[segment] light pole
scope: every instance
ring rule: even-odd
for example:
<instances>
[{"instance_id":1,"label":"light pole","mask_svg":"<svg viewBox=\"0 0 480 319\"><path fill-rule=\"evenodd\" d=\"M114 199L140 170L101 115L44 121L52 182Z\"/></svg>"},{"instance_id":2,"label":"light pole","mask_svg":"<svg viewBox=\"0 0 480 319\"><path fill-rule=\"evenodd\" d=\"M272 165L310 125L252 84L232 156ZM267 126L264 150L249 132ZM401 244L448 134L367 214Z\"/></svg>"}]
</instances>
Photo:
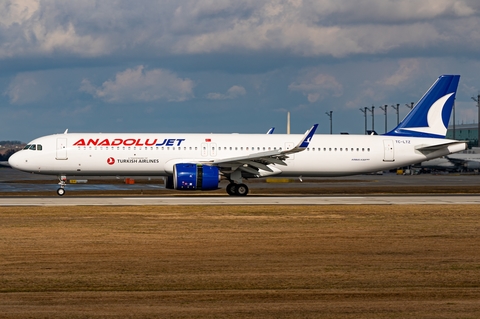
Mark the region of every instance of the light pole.
<instances>
[{"instance_id":1,"label":"light pole","mask_svg":"<svg viewBox=\"0 0 480 319\"><path fill-rule=\"evenodd\" d=\"M388 105L383 106L385 107L380 106L380 109L384 111L385 119L385 133L387 133L387 113Z\"/></svg>"},{"instance_id":2,"label":"light pole","mask_svg":"<svg viewBox=\"0 0 480 319\"><path fill-rule=\"evenodd\" d=\"M390 106L396 110L397 120L397 126L399 123L399 106L400 104L395 105L397 106L392 105Z\"/></svg>"},{"instance_id":3,"label":"light pole","mask_svg":"<svg viewBox=\"0 0 480 319\"><path fill-rule=\"evenodd\" d=\"M453 140L457 139L456 138L456 129L455 124L456 126L455 121L456 121L455 116L455 102L454 100L453 107ZM448 130L448 126L447 124L447 128Z\"/></svg>"},{"instance_id":4,"label":"light pole","mask_svg":"<svg viewBox=\"0 0 480 319\"><path fill-rule=\"evenodd\" d=\"M366 108L370 113L371 111L372 117L372 134L374 131L374 106L370 107L372 108Z\"/></svg>"},{"instance_id":5,"label":"light pole","mask_svg":"<svg viewBox=\"0 0 480 319\"><path fill-rule=\"evenodd\" d=\"M363 114L364 112L365 126L364 134L367 134L367 107L364 107L364 109L360 108L360 110Z\"/></svg>"},{"instance_id":6,"label":"light pole","mask_svg":"<svg viewBox=\"0 0 480 319\"><path fill-rule=\"evenodd\" d=\"M414 102L411 102L411 104L405 104L410 110L413 109L414 105Z\"/></svg>"},{"instance_id":7,"label":"light pole","mask_svg":"<svg viewBox=\"0 0 480 319\"><path fill-rule=\"evenodd\" d=\"M476 103L477 101L478 113L478 129L477 146L479 146L480 148L480 93L479 95L478 93L477 98L473 97L472 98Z\"/></svg>"},{"instance_id":8,"label":"light pole","mask_svg":"<svg viewBox=\"0 0 480 319\"><path fill-rule=\"evenodd\" d=\"M332 134L332 115L333 111L330 111L325 113L327 114L325 115L329 116L330 120L330 134Z\"/></svg>"}]
</instances>

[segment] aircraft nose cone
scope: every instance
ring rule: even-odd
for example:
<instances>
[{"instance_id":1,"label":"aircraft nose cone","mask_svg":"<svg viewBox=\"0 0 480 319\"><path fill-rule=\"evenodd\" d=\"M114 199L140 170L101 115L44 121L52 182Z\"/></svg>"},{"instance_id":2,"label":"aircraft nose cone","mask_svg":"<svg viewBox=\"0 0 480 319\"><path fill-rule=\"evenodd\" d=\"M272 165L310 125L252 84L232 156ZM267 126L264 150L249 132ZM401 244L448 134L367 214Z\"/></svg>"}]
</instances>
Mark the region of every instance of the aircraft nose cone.
<instances>
[{"instance_id":1,"label":"aircraft nose cone","mask_svg":"<svg viewBox=\"0 0 480 319\"><path fill-rule=\"evenodd\" d=\"M10 157L8 161L9 165L14 168L20 169L22 167L20 167L22 163L22 156L17 152L10 156Z\"/></svg>"}]
</instances>

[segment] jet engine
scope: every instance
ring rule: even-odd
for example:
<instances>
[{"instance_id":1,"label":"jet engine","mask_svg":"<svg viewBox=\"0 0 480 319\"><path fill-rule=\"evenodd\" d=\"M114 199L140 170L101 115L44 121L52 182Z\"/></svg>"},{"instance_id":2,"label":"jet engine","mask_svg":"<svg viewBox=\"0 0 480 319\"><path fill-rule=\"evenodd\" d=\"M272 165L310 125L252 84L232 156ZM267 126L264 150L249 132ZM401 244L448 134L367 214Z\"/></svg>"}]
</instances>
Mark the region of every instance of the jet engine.
<instances>
[{"instance_id":1,"label":"jet engine","mask_svg":"<svg viewBox=\"0 0 480 319\"><path fill-rule=\"evenodd\" d=\"M211 190L218 189L218 185L220 180L220 176L218 167L214 166L184 163L174 164L173 171L173 185L167 181L167 184L177 190Z\"/></svg>"}]
</instances>

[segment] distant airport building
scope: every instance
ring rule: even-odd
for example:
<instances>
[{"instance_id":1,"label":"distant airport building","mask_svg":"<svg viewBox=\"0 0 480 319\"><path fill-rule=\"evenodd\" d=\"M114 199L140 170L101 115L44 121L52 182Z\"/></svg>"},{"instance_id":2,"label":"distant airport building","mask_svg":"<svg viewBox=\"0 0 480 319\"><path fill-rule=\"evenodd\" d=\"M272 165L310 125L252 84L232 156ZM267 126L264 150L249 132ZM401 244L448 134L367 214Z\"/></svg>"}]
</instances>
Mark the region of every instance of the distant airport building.
<instances>
[{"instance_id":1,"label":"distant airport building","mask_svg":"<svg viewBox=\"0 0 480 319\"><path fill-rule=\"evenodd\" d=\"M468 148L474 147L478 145L478 123L474 123L470 124L455 124L455 133L452 124L448 128L446 138L453 139L464 141L468 141Z\"/></svg>"}]
</instances>

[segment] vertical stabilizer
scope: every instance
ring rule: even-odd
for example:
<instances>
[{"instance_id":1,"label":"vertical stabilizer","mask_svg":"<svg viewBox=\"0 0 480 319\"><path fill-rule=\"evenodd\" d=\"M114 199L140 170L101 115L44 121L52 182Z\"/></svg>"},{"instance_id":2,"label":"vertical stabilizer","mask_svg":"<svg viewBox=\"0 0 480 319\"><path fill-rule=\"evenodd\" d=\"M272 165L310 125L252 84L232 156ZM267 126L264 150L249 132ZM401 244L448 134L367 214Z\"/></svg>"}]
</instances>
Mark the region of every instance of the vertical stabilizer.
<instances>
[{"instance_id":1,"label":"vertical stabilizer","mask_svg":"<svg viewBox=\"0 0 480 319\"><path fill-rule=\"evenodd\" d=\"M424 95L396 128L383 135L394 136L403 136L422 137L443 138L446 136L447 129L453 106L460 76L458 75L441 75Z\"/></svg>"}]
</instances>

